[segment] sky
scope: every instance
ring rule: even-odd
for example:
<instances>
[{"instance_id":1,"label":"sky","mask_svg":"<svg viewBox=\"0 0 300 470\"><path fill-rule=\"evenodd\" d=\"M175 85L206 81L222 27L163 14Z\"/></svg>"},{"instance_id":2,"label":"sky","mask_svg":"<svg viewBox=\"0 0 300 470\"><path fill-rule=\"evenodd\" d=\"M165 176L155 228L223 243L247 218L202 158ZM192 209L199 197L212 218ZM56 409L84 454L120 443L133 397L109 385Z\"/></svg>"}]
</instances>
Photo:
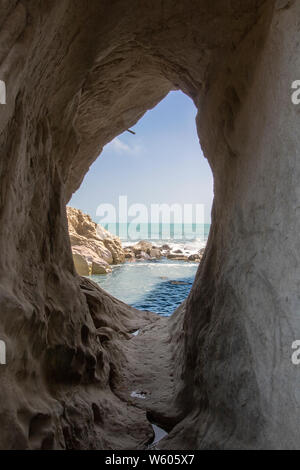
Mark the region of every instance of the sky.
<instances>
[{"instance_id":1,"label":"sky","mask_svg":"<svg viewBox=\"0 0 300 470\"><path fill-rule=\"evenodd\" d=\"M150 204L204 204L205 223L210 223L210 215L213 196L213 180L211 170L201 150L195 124L196 109L191 99L179 91L172 91L153 109L147 112L135 126L131 128L137 135L126 132L117 137L104 148L102 153L91 166L80 187L69 202L70 206L77 208L90 215L95 222L100 221L96 214L97 207L101 204L114 204L118 213L119 196L127 196L129 206L135 203L146 204L150 211Z\"/></svg>"}]
</instances>

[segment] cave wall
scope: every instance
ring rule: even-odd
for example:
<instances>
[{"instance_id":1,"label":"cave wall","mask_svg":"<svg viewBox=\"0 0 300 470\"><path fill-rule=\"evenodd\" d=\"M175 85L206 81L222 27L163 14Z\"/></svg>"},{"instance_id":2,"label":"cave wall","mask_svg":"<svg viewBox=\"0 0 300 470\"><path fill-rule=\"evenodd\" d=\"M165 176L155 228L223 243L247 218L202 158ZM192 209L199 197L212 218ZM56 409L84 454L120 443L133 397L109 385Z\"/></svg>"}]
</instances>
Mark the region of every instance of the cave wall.
<instances>
[{"instance_id":1,"label":"cave wall","mask_svg":"<svg viewBox=\"0 0 300 470\"><path fill-rule=\"evenodd\" d=\"M277 2L266 34L262 35L261 22L248 34L230 63L227 75L216 81L202 103L198 124L200 139L205 152L213 167L215 190L212 229L204 262L200 268L189 298L185 320L187 390L191 390L189 417L180 424L175 439L179 439L180 427L187 426L196 447L241 448L299 448L297 425L299 421L299 371L291 360L293 341L299 337L299 220L297 214L299 203L299 110L291 101L291 84L299 74L299 45L296 38L299 30L300 6L298 2Z\"/></svg>"},{"instance_id":2,"label":"cave wall","mask_svg":"<svg viewBox=\"0 0 300 470\"><path fill-rule=\"evenodd\" d=\"M186 418L176 425L164 445L169 448L234 447L299 447L296 424L297 417L299 374L290 361L291 343L298 335L298 223L296 213L298 205L298 111L290 102L290 83L297 78L299 5L292 1L236 0L230 1L111 1L47 0L38 3L32 0L0 0L0 78L7 84L7 104L0 107L0 268L0 337L7 343L7 366L0 368L1 392L0 418L2 426L0 448L140 448L150 435L144 412L133 407L129 408L111 392L111 376L117 374L122 351L116 350L114 355L100 342L98 328L109 328L121 335L142 324L155 321L153 317L138 313L82 285L74 270L68 238L65 205L106 143L133 124L172 89L181 89L193 99L199 110L197 124L201 144L214 174L215 195L212 228L207 249L186 307L183 335L173 334L183 342L177 347L183 353L175 359L183 364L183 387L175 402ZM121 439L117 424L123 421L132 431Z\"/></svg>"}]
</instances>

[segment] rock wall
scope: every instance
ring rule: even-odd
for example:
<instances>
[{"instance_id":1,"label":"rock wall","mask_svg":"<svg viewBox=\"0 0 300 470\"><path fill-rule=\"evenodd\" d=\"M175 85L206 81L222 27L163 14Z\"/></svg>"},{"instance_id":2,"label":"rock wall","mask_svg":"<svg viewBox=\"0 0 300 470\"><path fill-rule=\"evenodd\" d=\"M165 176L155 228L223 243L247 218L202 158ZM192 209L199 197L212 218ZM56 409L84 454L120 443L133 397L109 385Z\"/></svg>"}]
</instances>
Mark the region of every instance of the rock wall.
<instances>
[{"instance_id":1,"label":"rock wall","mask_svg":"<svg viewBox=\"0 0 300 470\"><path fill-rule=\"evenodd\" d=\"M299 370L290 362L291 342L300 337L298 317L299 235L299 112L290 99L291 82L299 78L298 20L300 15L299 3L292 0L200 0L153 2L98 1L0 0L0 78L7 84L7 104L0 107L0 303L0 337L7 345L7 366L0 366L1 395L0 410L0 448L142 448L152 435L145 410L121 399L124 385L129 390L130 373L126 376L124 363L130 372L142 349L127 337L132 329L143 327L156 330L155 339L163 332L155 348L168 348L165 361L156 370L173 372L164 386L164 394L149 405L155 415L174 428L160 446L166 448L299 448ZM211 234L192 291L186 303L168 323L150 314L140 313L111 298L75 273L67 227L66 203L105 144L139 120L146 111L157 104L172 89L181 89L190 96L199 110L197 124L201 144L213 171L215 196ZM144 374L158 362L150 355L143 367ZM153 372L151 388L162 379Z\"/></svg>"},{"instance_id":2,"label":"rock wall","mask_svg":"<svg viewBox=\"0 0 300 470\"><path fill-rule=\"evenodd\" d=\"M91 217L78 209L67 207L68 227L72 250L74 265L76 270L79 275L99 274L105 274L111 272L110 264L122 264L125 260L125 252L122 247L121 241L118 237L113 235L99 225L92 221Z\"/></svg>"},{"instance_id":3,"label":"rock wall","mask_svg":"<svg viewBox=\"0 0 300 470\"><path fill-rule=\"evenodd\" d=\"M212 229L204 261L197 275L186 309L185 323L186 343L185 356L186 392L192 391L189 417L180 424L183 434L189 433L192 447L245 448L299 448L300 444L297 428L299 404L300 371L291 361L293 341L300 337L298 284L300 264L298 234L300 228L297 210L299 199L299 110L291 101L291 84L300 73L299 48L296 38L300 15L299 2L275 2L272 19L265 23L260 19L232 56L227 74L216 80L202 102L201 114L197 120L201 143L213 169L215 194ZM178 445L180 432L177 428L172 445ZM264 36L265 25L269 28Z\"/></svg>"}]
</instances>

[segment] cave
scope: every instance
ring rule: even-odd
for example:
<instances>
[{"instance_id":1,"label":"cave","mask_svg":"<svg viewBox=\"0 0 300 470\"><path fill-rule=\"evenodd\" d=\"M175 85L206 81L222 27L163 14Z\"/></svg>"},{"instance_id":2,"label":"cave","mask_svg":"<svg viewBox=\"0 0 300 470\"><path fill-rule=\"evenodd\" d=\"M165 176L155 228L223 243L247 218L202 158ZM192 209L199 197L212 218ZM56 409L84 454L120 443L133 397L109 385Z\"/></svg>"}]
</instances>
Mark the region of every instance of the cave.
<instances>
[{"instance_id":1,"label":"cave","mask_svg":"<svg viewBox=\"0 0 300 470\"><path fill-rule=\"evenodd\" d=\"M0 104L0 242L1 246L0 313L0 339L6 346L6 364L0 364L1 401L0 406L0 449L145 449L153 434L150 421L162 426L169 434L159 444L159 449L299 449L298 424L300 375L291 360L293 342L299 338L299 206L299 111L290 98L300 65L298 36L300 5L293 0L165 0L63 1L0 0L0 80L5 83L6 104ZM105 144L133 125L172 90L181 90L191 98L198 110L197 129L202 148L214 175L214 199L209 240L190 295L169 320L136 310L110 297L89 280L75 274L67 228L66 205ZM143 390L146 384L152 395L146 403L136 407L130 396L129 383ZM130 332L145 327L143 341L130 341Z\"/></svg>"}]
</instances>

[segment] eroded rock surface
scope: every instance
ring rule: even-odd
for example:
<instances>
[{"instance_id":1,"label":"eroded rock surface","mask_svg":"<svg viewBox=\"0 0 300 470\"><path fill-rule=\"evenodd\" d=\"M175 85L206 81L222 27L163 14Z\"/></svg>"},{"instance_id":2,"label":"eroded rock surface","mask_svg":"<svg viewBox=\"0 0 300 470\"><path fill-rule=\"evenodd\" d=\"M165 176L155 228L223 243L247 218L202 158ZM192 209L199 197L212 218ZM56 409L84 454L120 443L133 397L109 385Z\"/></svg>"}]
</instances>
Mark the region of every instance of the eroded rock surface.
<instances>
[{"instance_id":1,"label":"eroded rock surface","mask_svg":"<svg viewBox=\"0 0 300 470\"><path fill-rule=\"evenodd\" d=\"M259 0L131 1L90 0L86 2L63 1L0 0L0 78L7 84L7 104L0 107L0 337L7 345L7 366L0 366L1 397L0 406L0 448L99 448L142 448L153 433L144 408L137 408L128 394L130 377L135 386L146 390L145 377L151 364L151 390L155 382L157 389L148 410L173 428L159 446L177 449L214 448L299 448L300 374L290 360L291 343L300 337L299 314L299 177L299 112L290 99L291 83L300 76L299 2ZM139 313L103 293L94 285L80 279L75 272L67 226L66 204L105 144L134 124L171 90L181 89L191 97L199 110L197 125L201 145L213 171L215 195L211 233L191 294L177 317L161 325L152 314ZM141 337L132 338L130 332L145 327L148 340L141 344ZM140 361L144 361L139 379L132 367ZM170 369L174 376L156 375ZM156 342L151 356L151 335ZM171 397L168 413L165 403Z\"/></svg>"},{"instance_id":2,"label":"eroded rock surface","mask_svg":"<svg viewBox=\"0 0 300 470\"><path fill-rule=\"evenodd\" d=\"M125 254L120 239L110 233L102 227L93 222L90 216L77 209L71 207L67 207L67 212L69 233L72 249L74 263L77 273L81 275L96 274L105 274L112 271L109 265L125 262ZM85 268L88 264L88 270Z\"/></svg>"},{"instance_id":3,"label":"eroded rock surface","mask_svg":"<svg viewBox=\"0 0 300 470\"><path fill-rule=\"evenodd\" d=\"M133 245L124 247L126 261L147 260L155 260L163 258L169 258L167 259L186 261L200 262L204 253L204 249L201 249L193 254L188 251L183 251L180 249L171 248L170 246L166 245L154 245L150 241L141 240Z\"/></svg>"}]
</instances>

